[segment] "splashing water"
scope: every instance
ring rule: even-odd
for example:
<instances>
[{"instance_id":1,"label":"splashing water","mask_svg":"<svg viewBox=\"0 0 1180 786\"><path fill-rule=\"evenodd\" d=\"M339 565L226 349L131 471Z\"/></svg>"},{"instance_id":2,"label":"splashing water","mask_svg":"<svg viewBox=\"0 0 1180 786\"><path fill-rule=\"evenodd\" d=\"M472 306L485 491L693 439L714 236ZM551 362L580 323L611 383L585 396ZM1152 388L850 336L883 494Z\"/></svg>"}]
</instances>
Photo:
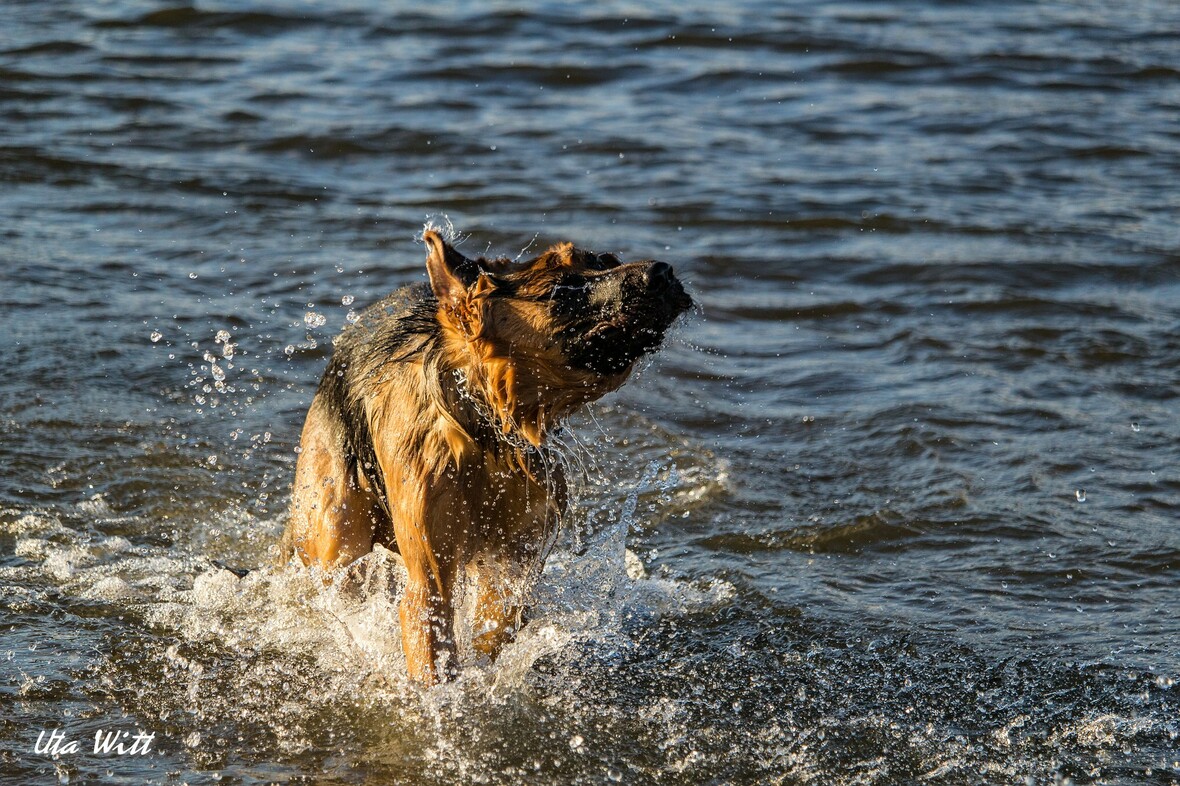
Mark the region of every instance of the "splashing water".
<instances>
[{"instance_id":1,"label":"splashing water","mask_svg":"<svg viewBox=\"0 0 1180 786\"><path fill-rule=\"evenodd\" d=\"M53 515L25 515L4 525L26 565L4 578L74 598L120 620L106 635L120 644L111 654L88 667L91 678L136 707L142 721L179 744L201 768L226 767L226 750L261 749L297 759L317 755L327 740L358 739L376 766L393 759L426 777L439 765L476 779L504 769L512 723L545 723L547 698L568 695L559 683L584 662L614 663L636 650L636 622L725 606L734 588L719 580L697 585L647 575L641 559L624 546L640 505L707 494L705 487L685 483L683 474L666 459L648 462L637 481L619 486L581 466L583 490L570 516L569 537L556 547L534 591L532 618L493 666L468 658L457 682L425 691L406 681L397 603L405 578L399 556L379 547L325 585L320 576L303 568L262 565L241 576L174 547L137 546L121 536L97 537L69 526ZM229 533L256 527L274 532L281 522L238 517L206 524ZM483 739L468 739L471 720L497 718L506 711L514 718L507 726L498 720ZM100 496L88 503L87 515L114 518ZM569 748L565 755L590 755L595 739L583 731L584 743ZM471 753L484 747L494 763ZM251 547L264 564L268 554Z\"/></svg>"},{"instance_id":2,"label":"splashing water","mask_svg":"<svg viewBox=\"0 0 1180 786\"><path fill-rule=\"evenodd\" d=\"M401 10L354 2L343 15L285 2L259 9L68 0L8 6L0 51L6 138L1 149L6 373L0 405L0 778L17 783L789 783L793 784L1170 783L1180 780L1180 626L1173 611L1178 567L1177 263L1174 125L1176 3L1045 3L1015 17L979 3L677 3L676 13L610 6ZM667 340L658 365L595 411L609 432L582 459L598 462L537 591L534 618L494 668L473 663L458 683L424 693L400 681L394 598L348 594L268 566L295 458L298 428L340 322L396 287L426 280L418 234L429 211L446 211L484 247L528 251L565 239L630 258L666 255L697 297L701 317ZM140 761L32 755L38 729L62 728L82 738L119 726L157 731L158 755ZM239 579L208 560L255 570Z\"/></svg>"}]
</instances>

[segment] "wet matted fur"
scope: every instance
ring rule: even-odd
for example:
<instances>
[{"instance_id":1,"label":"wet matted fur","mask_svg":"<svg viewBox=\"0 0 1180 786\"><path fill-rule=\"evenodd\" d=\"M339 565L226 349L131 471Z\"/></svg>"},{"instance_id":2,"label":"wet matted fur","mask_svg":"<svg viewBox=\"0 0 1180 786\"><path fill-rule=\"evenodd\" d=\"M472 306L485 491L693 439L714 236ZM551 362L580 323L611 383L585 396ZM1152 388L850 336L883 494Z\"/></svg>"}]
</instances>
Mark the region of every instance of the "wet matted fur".
<instances>
[{"instance_id":1,"label":"wet matted fur","mask_svg":"<svg viewBox=\"0 0 1180 786\"><path fill-rule=\"evenodd\" d=\"M455 674L455 593L464 580L476 583L472 648L491 659L519 628L528 592L541 570L567 502L561 458L546 440L568 414L623 384L639 357L658 348L669 325L693 303L667 264L648 260L624 264L611 254L595 254L563 243L526 262L466 258L433 229L424 233L429 283L403 288L370 307L339 337L304 424L289 519L282 543L282 555L328 571L355 561L379 544L402 554L409 579L399 607L409 676L427 685Z\"/></svg>"}]
</instances>

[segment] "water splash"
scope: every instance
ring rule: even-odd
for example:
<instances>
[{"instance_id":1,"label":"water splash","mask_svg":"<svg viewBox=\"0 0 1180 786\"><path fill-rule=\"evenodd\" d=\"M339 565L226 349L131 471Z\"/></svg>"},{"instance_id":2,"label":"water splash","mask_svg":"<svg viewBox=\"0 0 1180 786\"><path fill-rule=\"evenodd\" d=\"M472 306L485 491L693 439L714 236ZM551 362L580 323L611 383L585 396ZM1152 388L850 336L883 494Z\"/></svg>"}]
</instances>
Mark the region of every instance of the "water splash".
<instances>
[{"instance_id":1,"label":"water splash","mask_svg":"<svg viewBox=\"0 0 1180 786\"><path fill-rule=\"evenodd\" d=\"M379 547L326 585L315 571L270 565L265 546L282 523L239 513L206 518L196 510L183 528L194 540L164 545L136 545L122 537L97 537L48 514L28 515L4 525L23 564L19 569L0 568L6 583L45 588L44 592L98 606L97 617L111 619L119 656L101 659L93 668L100 684L116 686L141 719L181 746L200 767L224 767L226 750L259 749L300 757L341 736L362 736L369 756L380 756L389 744L408 765L427 768L441 761L480 780L495 771L472 750L488 744L501 751L503 740L464 739L472 718L501 715L506 707L531 708L519 720L533 725L545 715L539 701L568 703L573 695L558 674L576 674L586 662L611 663L636 651L636 621L675 617L730 603L734 588L722 581L693 584L647 575L640 557L625 547L629 531L643 524L634 517L647 500L698 493L669 460L648 462L636 481L613 487L599 476L587 487L598 496L583 499L574 515L598 514L595 526L571 525L580 535L557 545L534 593L532 618L493 666L467 657L460 680L425 692L406 681L397 602L406 578L399 557ZM233 554L262 565L240 577L207 561L208 554ZM99 495L83 511L97 523L119 519ZM594 736L579 730L585 741L571 755L594 756ZM488 727L507 734L501 717Z\"/></svg>"}]
</instances>

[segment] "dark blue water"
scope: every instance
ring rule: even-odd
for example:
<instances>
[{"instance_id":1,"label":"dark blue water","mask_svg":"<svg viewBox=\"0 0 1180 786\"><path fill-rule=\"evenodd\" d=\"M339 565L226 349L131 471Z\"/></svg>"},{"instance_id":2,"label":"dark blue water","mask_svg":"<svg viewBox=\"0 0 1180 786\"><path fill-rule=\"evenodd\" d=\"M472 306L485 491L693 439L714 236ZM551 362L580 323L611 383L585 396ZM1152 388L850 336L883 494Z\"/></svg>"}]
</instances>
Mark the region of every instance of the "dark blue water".
<instances>
[{"instance_id":1,"label":"dark blue water","mask_svg":"<svg viewBox=\"0 0 1180 786\"><path fill-rule=\"evenodd\" d=\"M0 781L7 783L732 783L839 784L1177 783L1180 775L1180 239L1180 7L1172 3L860 3L476 4L115 2L5 3L0 20ZM638 378L576 422L587 468L563 540L538 591L536 618L495 668L470 668L458 684L423 693L405 683L394 607L383 593L354 598L271 566L288 496L298 430L332 342L350 312L423 275L422 226L449 219L465 238L462 251L518 256L559 241L673 264L701 306ZM155 733L150 755L92 753L97 730ZM82 741L79 753L36 751L41 731ZM257 569L241 581L209 561Z\"/></svg>"}]
</instances>

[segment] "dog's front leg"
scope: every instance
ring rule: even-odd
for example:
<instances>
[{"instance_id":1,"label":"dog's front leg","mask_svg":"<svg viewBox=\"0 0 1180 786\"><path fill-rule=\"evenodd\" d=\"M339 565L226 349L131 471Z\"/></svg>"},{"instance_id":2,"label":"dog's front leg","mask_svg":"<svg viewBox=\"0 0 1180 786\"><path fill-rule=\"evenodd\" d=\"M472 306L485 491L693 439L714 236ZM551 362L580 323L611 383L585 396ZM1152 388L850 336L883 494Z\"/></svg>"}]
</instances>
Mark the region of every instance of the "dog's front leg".
<instances>
[{"instance_id":1,"label":"dog's front leg","mask_svg":"<svg viewBox=\"0 0 1180 786\"><path fill-rule=\"evenodd\" d=\"M472 646L478 654L494 662L500 651L506 644L512 641L521 626L523 613L522 592L518 582L511 581L507 572L485 564L476 569L477 598L474 618Z\"/></svg>"},{"instance_id":2,"label":"dog's front leg","mask_svg":"<svg viewBox=\"0 0 1180 786\"><path fill-rule=\"evenodd\" d=\"M412 679L425 685L431 685L453 678L457 673L457 662L454 633L453 578L421 559L406 559L408 581L399 608L403 646L409 675Z\"/></svg>"},{"instance_id":3,"label":"dog's front leg","mask_svg":"<svg viewBox=\"0 0 1180 786\"><path fill-rule=\"evenodd\" d=\"M476 653L494 662L504 646L513 641L523 624L533 588L540 576L552 534L558 522L558 514L551 508L540 520L514 533L503 542L482 552L467 567L468 580L473 581L476 589L472 645Z\"/></svg>"}]
</instances>

